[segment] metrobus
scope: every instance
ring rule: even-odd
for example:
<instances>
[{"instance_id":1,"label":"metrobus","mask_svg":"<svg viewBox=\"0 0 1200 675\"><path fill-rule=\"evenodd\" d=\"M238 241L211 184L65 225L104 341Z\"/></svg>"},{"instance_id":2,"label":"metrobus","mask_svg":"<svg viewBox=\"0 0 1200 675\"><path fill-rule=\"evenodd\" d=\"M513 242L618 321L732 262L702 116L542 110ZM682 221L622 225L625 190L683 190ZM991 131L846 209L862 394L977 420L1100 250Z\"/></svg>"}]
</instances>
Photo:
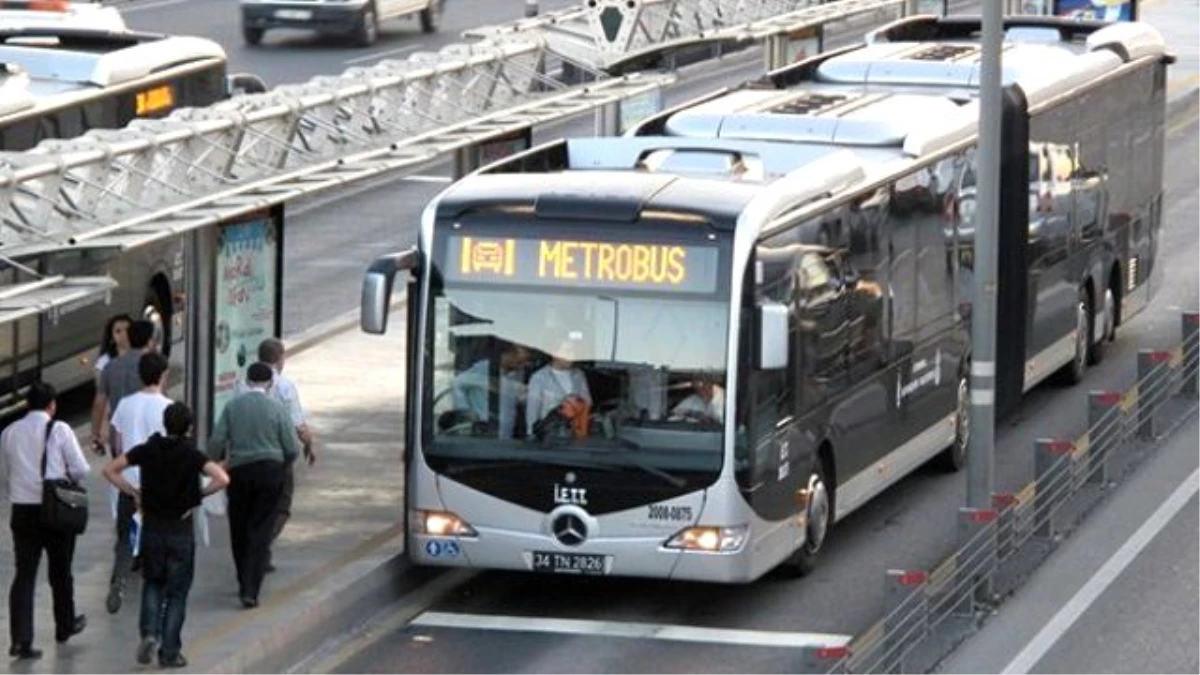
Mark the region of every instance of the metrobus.
<instances>
[{"instance_id":1,"label":"metrobus","mask_svg":"<svg viewBox=\"0 0 1200 675\"><path fill-rule=\"evenodd\" d=\"M484 168L445 189L424 211L416 248L376 260L363 279L362 326L367 332L384 333L394 275L407 271L406 526L408 555L416 564L747 583L781 565L803 574L815 566L831 525L930 460L951 471L962 468L969 436L971 284L978 114L979 18L923 16L888 24L857 45L822 54L738 87L725 89L655 115L621 138L560 139ZM1006 19L996 372L998 416L1047 377L1078 382L1122 323L1145 306L1157 281L1163 178L1166 52L1160 35L1150 26L1011 16Z\"/></svg>"},{"instance_id":2,"label":"metrobus","mask_svg":"<svg viewBox=\"0 0 1200 675\"><path fill-rule=\"evenodd\" d=\"M250 75L227 76L227 56L221 45L206 39L111 30L40 25L0 30L0 151L24 151L44 140L73 138L93 129L121 128L134 119L163 117L180 107L203 107L229 97L233 89L258 90L262 82ZM112 276L119 284L107 306L102 295L90 306L73 307L71 313L56 324L36 315L0 326L0 425L23 408L23 391L38 378L65 392L92 381L94 358L107 317L120 312L151 318L161 326L160 343L167 354L182 337L179 297L184 279L184 250L178 238L123 253L119 248L83 245L25 253L0 246L0 284L10 286L35 279L33 275Z\"/></svg>"}]
</instances>

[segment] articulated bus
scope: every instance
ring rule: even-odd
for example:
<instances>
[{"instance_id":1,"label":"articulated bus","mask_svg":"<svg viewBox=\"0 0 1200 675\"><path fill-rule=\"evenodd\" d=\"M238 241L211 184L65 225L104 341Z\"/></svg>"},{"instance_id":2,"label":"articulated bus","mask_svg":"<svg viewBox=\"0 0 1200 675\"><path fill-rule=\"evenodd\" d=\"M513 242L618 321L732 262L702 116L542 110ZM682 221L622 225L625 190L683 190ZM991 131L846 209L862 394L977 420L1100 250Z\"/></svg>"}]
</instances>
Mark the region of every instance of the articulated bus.
<instances>
[{"instance_id":1,"label":"articulated bus","mask_svg":"<svg viewBox=\"0 0 1200 675\"><path fill-rule=\"evenodd\" d=\"M232 85L248 90L259 88L254 76L227 77L227 55L219 44L206 39L112 30L43 26L0 29L0 151L24 151L47 139L64 139L79 136L91 129L119 129L135 119L163 117L180 107L204 107L229 97ZM83 245L28 254L8 252L0 240L0 284L11 285L34 280L24 267L43 275L112 276L119 284L107 306L101 302L75 309L55 324L35 315L0 327L0 425L22 410L24 389L38 378L66 391L93 381L93 359L106 321L111 314L123 312L153 319L161 326L160 344L167 353L182 338L176 301L184 280L184 251L180 241L169 241L123 253L118 249Z\"/></svg>"},{"instance_id":2,"label":"articulated bus","mask_svg":"<svg viewBox=\"0 0 1200 675\"><path fill-rule=\"evenodd\" d=\"M394 274L408 271L406 506L408 554L417 564L748 583L782 564L801 574L814 568L831 525L930 460L952 471L962 467L969 434L971 282L978 115L979 18L925 16L886 25L861 44L834 51L660 113L621 138L560 140L488 166L447 188L424 211L417 248L377 260L363 279L363 330L383 333ZM1003 415L1024 392L1051 376L1077 383L1124 321L1144 307L1156 282L1162 197L1165 70L1171 59L1151 26L1017 17L1006 19L996 405Z\"/></svg>"}]
</instances>

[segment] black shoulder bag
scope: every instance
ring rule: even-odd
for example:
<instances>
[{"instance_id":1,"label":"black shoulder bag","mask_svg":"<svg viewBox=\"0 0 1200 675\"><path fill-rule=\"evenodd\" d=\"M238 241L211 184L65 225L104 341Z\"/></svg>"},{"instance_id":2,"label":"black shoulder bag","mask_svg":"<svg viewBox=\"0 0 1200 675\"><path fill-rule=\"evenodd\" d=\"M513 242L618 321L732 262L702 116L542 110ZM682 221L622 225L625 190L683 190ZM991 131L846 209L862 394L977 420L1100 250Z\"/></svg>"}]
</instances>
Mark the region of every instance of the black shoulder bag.
<instances>
[{"instance_id":1,"label":"black shoulder bag","mask_svg":"<svg viewBox=\"0 0 1200 675\"><path fill-rule=\"evenodd\" d=\"M75 535L81 535L86 529L88 518L88 497L86 488L71 479L64 450L63 454L64 478L46 479L46 472L48 445L54 422L53 418L47 425L45 435L41 471L43 484L40 520L43 526L53 531Z\"/></svg>"}]
</instances>

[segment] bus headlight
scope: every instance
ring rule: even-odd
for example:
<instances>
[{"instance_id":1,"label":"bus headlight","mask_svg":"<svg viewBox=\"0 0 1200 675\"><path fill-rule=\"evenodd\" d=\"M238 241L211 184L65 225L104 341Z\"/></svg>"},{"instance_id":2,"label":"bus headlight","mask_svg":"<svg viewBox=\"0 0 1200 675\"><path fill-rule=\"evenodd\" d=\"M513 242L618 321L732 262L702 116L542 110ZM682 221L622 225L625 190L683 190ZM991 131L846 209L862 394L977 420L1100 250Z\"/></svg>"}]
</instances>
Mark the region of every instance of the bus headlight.
<instances>
[{"instance_id":1,"label":"bus headlight","mask_svg":"<svg viewBox=\"0 0 1200 675\"><path fill-rule=\"evenodd\" d=\"M417 515L417 524L421 534L436 536L449 536L474 537L478 534L468 523L452 512L440 511L419 511Z\"/></svg>"},{"instance_id":2,"label":"bus headlight","mask_svg":"<svg viewBox=\"0 0 1200 675\"><path fill-rule=\"evenodd\" d=\"M672 537L663 545L667 548L711 552L731 552L739 550L745 543L748 531L748 526L743 525L731 527L690 527L680 531Z\"/></svg>"}]
</instances>

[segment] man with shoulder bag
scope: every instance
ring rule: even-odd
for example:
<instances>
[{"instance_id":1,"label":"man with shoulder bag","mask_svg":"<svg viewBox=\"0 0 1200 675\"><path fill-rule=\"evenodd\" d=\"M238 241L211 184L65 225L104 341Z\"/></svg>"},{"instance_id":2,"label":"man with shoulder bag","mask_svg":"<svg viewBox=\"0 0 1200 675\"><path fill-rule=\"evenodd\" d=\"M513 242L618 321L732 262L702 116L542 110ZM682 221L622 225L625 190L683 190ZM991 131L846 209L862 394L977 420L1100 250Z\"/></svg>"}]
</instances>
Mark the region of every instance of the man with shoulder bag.
<instances>
[{"instance_id":1,"label":"man with shoulder bag","mask_svg":"<svg viewBox=\"0 0 1200 675\"><path fill-rule=\"evenodd\" d=\"M56 639L61 645L86 628L86 617L75 613L72 565L76 537L86 525L86 493L77 483L90 472L88 463L71 428L64 423L53 419L56 412L56 392L52 386L37 381L31 386L26 398L30 409L23 418L11 424L0 436L0 480L7 485L11 510L10 521L16 572L9 592L10 656L20 659L38 659L43 652L33 647L35 587L42 551L47 553L56 628Z\"/></svg>"}]
</instances>

